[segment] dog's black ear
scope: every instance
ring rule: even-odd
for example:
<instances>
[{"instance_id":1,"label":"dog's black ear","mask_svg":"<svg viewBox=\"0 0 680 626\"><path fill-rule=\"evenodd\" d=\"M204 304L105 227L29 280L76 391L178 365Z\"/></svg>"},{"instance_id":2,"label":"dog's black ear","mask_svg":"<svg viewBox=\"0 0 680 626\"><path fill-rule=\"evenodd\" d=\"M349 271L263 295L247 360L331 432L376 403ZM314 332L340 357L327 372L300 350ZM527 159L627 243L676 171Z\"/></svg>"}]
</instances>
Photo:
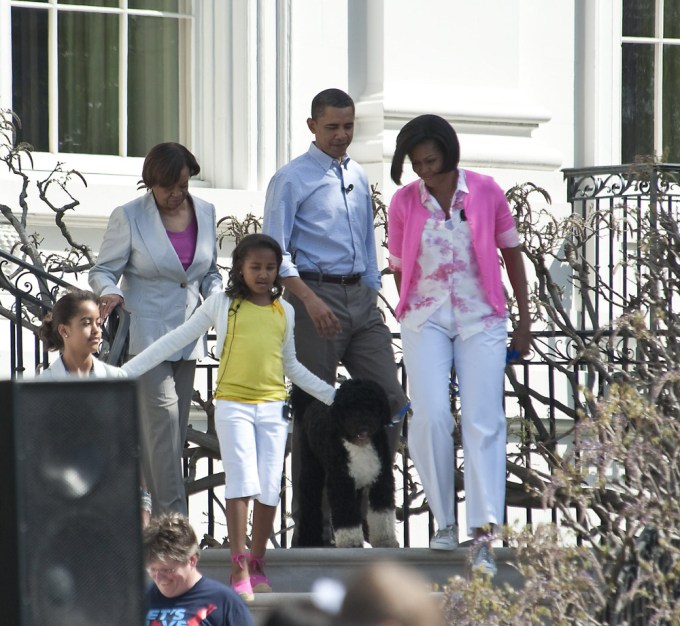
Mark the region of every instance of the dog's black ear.
<instances>
[{"instance_id":1,"label":"dog's black ear","mask_svg":"<svg viewBox=\"0 0 680 626\"><path fill-rule=\"evenodd\" d=\"M334 407L340 411L341 407L350 408L360 404L371 407L371 411L375 414L379 416L383 425L391 424L392 418L388 399L383 387L374 381L365 379L349 379L342 382L337 391L331 411L334 412Z\"/></svg>"}]
</instances>

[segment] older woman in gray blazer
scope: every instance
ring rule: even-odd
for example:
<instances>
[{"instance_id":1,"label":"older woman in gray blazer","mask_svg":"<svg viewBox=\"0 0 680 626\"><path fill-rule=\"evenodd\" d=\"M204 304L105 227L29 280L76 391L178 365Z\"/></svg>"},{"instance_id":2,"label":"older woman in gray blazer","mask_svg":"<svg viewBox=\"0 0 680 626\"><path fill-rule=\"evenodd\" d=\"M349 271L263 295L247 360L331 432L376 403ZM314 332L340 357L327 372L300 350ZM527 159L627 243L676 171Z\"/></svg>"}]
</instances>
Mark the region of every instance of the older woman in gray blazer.
<instances>
[{"instance_id":1,"label":"older woman in gray blazer","mask_svg":"<svg viewBox=\"0 0 680 626\"><path fill-rule=\"evenodd\" d=\"M96 264L89 273L89 282L93 290L101 296L101 313L104 320L119 303L129 311L131 317L129 350L132 355L139 353L157 339L180 325L191 316L204 297L222 289L222 280L217 264L215 206L188 194L189 178L199 173L200 168L193 154L178 143L162 143L151 149L144 161L142 176L145 195L115 209L111 215ZM196 359L206 355L205 338L183 348L140 378L142 413L142 469L153 500L153 513L175 512L188 513L181 466L181 457L186 435L193 385Z\"/></svg>"}]
</instances>

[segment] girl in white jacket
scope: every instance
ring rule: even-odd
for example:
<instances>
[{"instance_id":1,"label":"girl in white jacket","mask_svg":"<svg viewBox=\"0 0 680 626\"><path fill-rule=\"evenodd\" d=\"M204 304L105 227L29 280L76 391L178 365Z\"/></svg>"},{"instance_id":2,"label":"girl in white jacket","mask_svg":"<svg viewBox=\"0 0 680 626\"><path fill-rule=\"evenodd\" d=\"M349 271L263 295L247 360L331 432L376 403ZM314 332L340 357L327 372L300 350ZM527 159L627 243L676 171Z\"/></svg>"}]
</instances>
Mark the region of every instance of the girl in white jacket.
<instances>
[{"instance_id":1,"label":"girl in white jacket","mask_svg":"<svg viewBox=\"0 0 680 626\"><path fill-rule=\"evenodd\" d=\"M45 317L39 330L39 334L48 350L53 351L59 350L60 354L40 376L41 380L90 377L97 378L120 378L126 375L121 368L115 367L97 359L95 354L99 349L102 336L102 324L99 300L93 292L86 290L74 289L58 299L53 308ZM141 493L142 525L146 526L150 518L151 510L151 496L143 483L140 488Z\"/></svg>"},{"instance_id":2,"label":"girl in white jacket","mask_svg":"<svg viewBox=\"0 0 680 626\"><path fill-rule=\"evenodd\" d=\"M228 530L232 562L231 584L243 599L249 602L254 599L253 591L270 592L271 584L264 571L264 556L278 504L288 429L285 401L287 393L284 375L305 391L330 406L336 390L307 370L296 358L293 335L294 315L291 305L280 299L282 288L278 273L282 260L281 247L270 237L259 233L246 236L235 248L226 292L210 295L186 322L157 341L122 367L131 376L140 374L214 327L217 335L216 354L220 361L217 375L215 421L226 478L225 492ZM254 504L251 553L246 554L246 532L249 502L252 497Z\"/></svg>"}]
</instances>

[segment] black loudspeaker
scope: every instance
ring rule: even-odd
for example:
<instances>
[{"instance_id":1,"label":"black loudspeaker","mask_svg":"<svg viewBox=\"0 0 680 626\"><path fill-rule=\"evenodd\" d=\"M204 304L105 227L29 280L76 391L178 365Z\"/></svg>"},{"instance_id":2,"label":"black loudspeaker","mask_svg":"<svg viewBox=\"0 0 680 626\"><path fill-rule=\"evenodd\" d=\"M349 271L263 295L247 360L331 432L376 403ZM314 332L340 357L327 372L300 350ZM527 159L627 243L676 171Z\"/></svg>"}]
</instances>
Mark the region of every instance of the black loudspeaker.
<instances>
[{"instance_id":1,"label":"black loudspeaker","mask_svg":"<svg viewBox=\"0 0 680 626\"><path fill-rule=\"evenodd\" d=\"M4 381L0 382L0 564L0 624L17 626L137 626L143 623L144 585L139 487L138 410L136 387L134 381L94 379L67 381Z\"/></svg>"}]
</instances>

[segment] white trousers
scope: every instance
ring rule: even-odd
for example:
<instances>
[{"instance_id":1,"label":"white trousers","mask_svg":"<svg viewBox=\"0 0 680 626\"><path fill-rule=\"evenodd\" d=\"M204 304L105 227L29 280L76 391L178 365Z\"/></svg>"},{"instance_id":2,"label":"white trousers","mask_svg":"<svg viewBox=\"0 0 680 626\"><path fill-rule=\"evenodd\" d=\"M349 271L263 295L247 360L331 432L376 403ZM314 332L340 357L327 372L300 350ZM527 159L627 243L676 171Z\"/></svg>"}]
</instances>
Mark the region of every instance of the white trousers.
<instances>
[{"instance_id":1,"label":"white trousers","mask_svg":"<svg viewBox=\"0 0 680 626\"><path fill-rule=\"evenodd\" d=\"M282 415L283 402L276 401L251 404L225 400L216 400L215 423L226 478L225 498L255 497L263 505L276 506L279 500L289 422Z\"/></svg>"},{"instance_id":2,"label":"white trousers","mask_svg":"<svg viewBox=\"0 0 680 626\"><path fill-rule=\"evenodd\" d=\"M413 413L408 434L409 451L419 475L431 510L439 528L455 523L453 419L450 409L449 384L452 365L455 361L460 398L468 534L487 524L502 524L504 519L506 442L507 429L503 401L507 332L503 322L464 340L454 332L452 309L445 304L417 332L402 325L401 331L403 352Z\"/></svg>"}]
</instances>

